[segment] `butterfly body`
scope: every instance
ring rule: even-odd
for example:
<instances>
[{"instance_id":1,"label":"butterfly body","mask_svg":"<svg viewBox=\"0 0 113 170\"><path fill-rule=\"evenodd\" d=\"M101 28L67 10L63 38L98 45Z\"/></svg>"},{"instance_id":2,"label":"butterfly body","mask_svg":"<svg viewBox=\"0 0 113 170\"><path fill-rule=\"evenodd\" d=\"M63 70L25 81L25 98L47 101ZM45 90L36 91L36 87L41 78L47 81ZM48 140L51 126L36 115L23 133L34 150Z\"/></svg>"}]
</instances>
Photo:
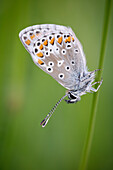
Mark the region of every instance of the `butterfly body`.
<instances>
[{"instance_id":1,"label":"butterfly body","mask_svg":"<svg viewBox=\"0 0 113 170\"><path fill-rule=\"evenodd\" d=\"M35 64L44 71L50 75L59 83L68 90L66 94L66 95L70 99L65 101L68 103L75 103L80 100L80 96L81 96L87 93L85 92L89 92L99 90L92 87L92 82L94 81L95 77L95 70L92 72L88 72L86 65L86 61L82 46L81 44L70 27L60 26L61 25L47 24L43 24L41 25L37 25L29 27L21 31L19 34L20 39L28 52L29 52ZM95 83L100 83L101 85L101 82L97 82ZM98 89L101 86L99 85Z\"/></svg>"}]
</instances>

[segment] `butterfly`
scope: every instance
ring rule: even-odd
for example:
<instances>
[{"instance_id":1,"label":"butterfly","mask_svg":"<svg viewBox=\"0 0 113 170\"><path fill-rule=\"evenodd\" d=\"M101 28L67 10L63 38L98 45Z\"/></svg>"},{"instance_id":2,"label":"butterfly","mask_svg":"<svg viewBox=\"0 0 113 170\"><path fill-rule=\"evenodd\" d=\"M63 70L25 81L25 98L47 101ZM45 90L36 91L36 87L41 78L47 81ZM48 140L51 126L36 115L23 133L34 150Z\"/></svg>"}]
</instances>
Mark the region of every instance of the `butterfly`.
<instances>
[{"instance_id":1,"label":"butterfly","mask_svg":"<svg viewBox=\"0 0 113 170\"><path fill-rule=\"evenodd\" d=\"M86 61L84 52L81 44L74 33L70 27L52 24L44 24L40 25L36 25L28 27L22 30L19 34L20 39L26 49L30 54L33 60L33 61L37 66L50 75L59 83L64 87L68 90L67 91L65 95L59 100L46 117L40 124L43 128L47 124L50 118L60 102L66 97L68 97L68 100L64 100L68 103L75 103L77 102L82 98L80 97L88 92L90 93L93 92L97 92L102 83L103 80L96 82L94 82L95 78L95 74L99 69L89 72L86 65ZM97 88L98 89L93 88L92 86L98 83L99 84Z\"/></svg>"}]
</instances>

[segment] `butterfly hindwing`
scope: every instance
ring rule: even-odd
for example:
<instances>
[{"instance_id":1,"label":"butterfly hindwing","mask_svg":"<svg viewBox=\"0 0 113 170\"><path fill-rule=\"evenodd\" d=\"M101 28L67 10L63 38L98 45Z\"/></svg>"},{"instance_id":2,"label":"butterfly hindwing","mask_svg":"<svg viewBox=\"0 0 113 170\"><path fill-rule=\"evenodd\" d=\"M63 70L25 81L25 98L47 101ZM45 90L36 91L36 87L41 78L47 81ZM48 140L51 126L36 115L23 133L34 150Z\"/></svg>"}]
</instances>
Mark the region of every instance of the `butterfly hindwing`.
<instances>
[{"instance_id":1,"label":"butterfly hindwing","mask_svg":"<svg viewBox=\"0 0 113 170\"><path fill-rule=\"evenodd\" d=\"M38 25L29 27L25 29L20 32L19 36L23 44L29 53L30 53L35 64L47 73L51 75L57 81L63 86L68 89L73 89L73 88L76 83L79 73L83 72L86 68L85 63L85 58L83 52L82 47L80 43L71 29L67 27L63 26L48 24L44 24L42 25ZM82 69L83 71L79 70Z\"/></svg>"}]
</instances>

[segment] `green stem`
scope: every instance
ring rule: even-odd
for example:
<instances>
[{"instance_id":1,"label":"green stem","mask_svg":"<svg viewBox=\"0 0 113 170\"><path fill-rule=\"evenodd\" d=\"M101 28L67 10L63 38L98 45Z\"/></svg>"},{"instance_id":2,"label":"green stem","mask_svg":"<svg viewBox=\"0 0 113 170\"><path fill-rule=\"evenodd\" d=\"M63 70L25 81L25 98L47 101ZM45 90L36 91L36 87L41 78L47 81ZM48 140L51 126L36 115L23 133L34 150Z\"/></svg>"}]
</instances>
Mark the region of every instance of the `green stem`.
<instances>
[{"instance_id":1,"label":"green stem","mask_svg":"<svg viewBox=\"0 0 113 170\"><path fill-rule=\"evenodd\" d=\"M91 114L89 124L87 136L84 149L83 152L82 159L79 170L86 170L87 168L89 157L91 147L93 136L95 125L96 113L97 109L98 99L99 93L94 93L93 98L92 106L91 110ZM105 53L106 43L107 41L108 29L110 17L111 4L111 0L106 0L106 7L105 11L104 24L102 37L101 48L100 55L99 66L98 68L102 70L103 68L104 59ZM101 79L102 71L99 71L97 77L96 81Z\"/></svg>"}]
</instances>

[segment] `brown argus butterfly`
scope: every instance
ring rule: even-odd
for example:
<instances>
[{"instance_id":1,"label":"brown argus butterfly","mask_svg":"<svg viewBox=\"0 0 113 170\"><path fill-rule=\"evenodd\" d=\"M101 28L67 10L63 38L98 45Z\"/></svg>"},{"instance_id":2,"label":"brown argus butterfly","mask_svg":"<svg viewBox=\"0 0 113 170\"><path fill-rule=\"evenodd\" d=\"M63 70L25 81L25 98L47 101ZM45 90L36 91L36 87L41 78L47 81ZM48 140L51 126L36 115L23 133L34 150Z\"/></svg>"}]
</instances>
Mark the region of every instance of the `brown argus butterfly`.
<instances>
[{"instance_id":1,"label":"brown argus butterfly","mask_svg":"<svg viewBox=\"0 0 113 170\"><path fill-rule=\"evenodd\" d=\"M66 93L56 104L46 117L41 123L42 127L45 127L50 118L60 102L67 96L69 100L64 100L68 103L75 103L80 100L80 96L84 95L87 92L91 93L92 92L97 92L99 88L102 83L102 80L97 82L93 83L95 79L95 72L99 70L99 69L89 72L87 69L86 65L86 61L82 46L81 44L70 27L60 26L61 25L48 24L45 24L41 25L37 25L31 26L21 31L19 34L20 39L28 52L29 52L35 64L39 67L44 71L49 74L59 83L68 90L67 91ZM98 83L99 84L97 88L98 89L93 88L92 86Z\"/></svg>"}]
</instances>

